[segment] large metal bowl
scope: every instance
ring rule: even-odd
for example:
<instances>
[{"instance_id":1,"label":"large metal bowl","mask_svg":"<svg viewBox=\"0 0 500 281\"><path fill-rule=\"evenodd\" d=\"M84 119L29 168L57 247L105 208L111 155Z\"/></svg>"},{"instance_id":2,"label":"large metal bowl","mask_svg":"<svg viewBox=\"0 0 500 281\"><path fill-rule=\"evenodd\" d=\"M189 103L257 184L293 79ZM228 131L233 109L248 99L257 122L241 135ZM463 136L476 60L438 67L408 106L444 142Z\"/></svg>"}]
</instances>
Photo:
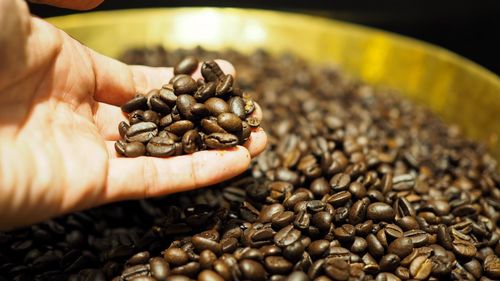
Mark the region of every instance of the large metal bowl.
<instances>
[{"instance_id":1,"label":"large metal bowl","mask_svg":"<svg viewBox=\"0 0 500 281\"><path fill-rule=\"evenodd\" d=\"M497 141L500 134L500 81L499 77L474 63L444 49L415 40L378 30L321 18L296 14L257 10L202 8L151 9L99 12L52 18L48 20L90 47L106 55L117 57L127 48L162 44L165 48L192 47L199 45L209 49L221 49L228 47L247 53L260 46L273 53L290 51L314 63L335 63L347 72L369 83L388 86L415 100L422 102L446 120L460 125L468 137L487 143L496 158L500 160L500 146Z\"/></svg>"}]
</instances>

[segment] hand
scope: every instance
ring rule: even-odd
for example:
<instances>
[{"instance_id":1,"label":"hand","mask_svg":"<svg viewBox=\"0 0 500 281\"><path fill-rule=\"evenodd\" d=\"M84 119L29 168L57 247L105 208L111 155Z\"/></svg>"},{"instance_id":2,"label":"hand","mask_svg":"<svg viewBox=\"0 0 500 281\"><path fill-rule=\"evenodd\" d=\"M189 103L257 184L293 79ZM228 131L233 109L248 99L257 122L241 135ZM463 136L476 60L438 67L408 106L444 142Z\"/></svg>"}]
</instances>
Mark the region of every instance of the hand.
<instances>
[{"instance_id":1,"label":"hand","mask_svg":"<svg viewBox=\"0 0 500 281\"><path fill-rule=\"evenodd\" d=\"M173 76L173 68L153 68L142 66L130 66L94 52L43 20L30 16L25 3L20 0L0 0L0 26L4 27L0 35L0 143L0 229L7 229L36 222L65 213L119 200L131 199L168 194L210 185L235 176L248 168L251 156L255 156L264 149L267 135L261 130L254 131L245 146L221 151L203 151L188 155L163 159L150 157L128 158L117 158L113 147L114 141L119 138L117 127L119 122L126 119L119 106L138 92L145 93L152 89L160 87ZM234 73L233 67L228 62L220 61L221 67L228 73ZM260 119L261 113L259 108L255 113ZM200 76L199 71L193 75Z\"/></svg>"}]
</instances>

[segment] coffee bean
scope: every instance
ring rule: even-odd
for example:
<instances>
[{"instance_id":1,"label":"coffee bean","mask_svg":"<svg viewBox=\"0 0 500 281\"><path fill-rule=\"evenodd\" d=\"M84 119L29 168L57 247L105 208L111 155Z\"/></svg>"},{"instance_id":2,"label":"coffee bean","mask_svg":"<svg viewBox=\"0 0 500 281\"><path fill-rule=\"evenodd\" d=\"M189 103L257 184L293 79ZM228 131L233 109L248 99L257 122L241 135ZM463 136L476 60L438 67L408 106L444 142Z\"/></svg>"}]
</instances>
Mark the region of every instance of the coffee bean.
<instances>
[{"instance_id":1,"label":"coffee bean","mask_svg":"<svg viewBox=\"0 0 500 281\"><path fill-rule=\"evenodd\" d=\"M349 279L349 265L346 261L342 259L335 258L333 259L329 259L327 263L324 264L324 270L327 275L334 280L344 281Z\"/></svg>"},{"instance_id":2,"label":"coffee bean","mask_svg":"<svg viewBox=\"0 0 500 281\"><path fill-rule=\"evenodd\" d=\"M126 136L126 140L130 142L146 142L150 140L152 138L157 135L158 131L156 124L155 124L151 122L142 122L130 126L130 127L127 131Z\"/></svg>"},{"instance_id":3,"label":"coffee bean","mask_svg":"<svg viewBox=\"0 0 500 281\"><path fill-rule=\"evenodd\" d=\"M377 239L375 235L371 234L369 234L366 239L367 241L369 253L374 256L379 257L377 256L381 256L384 254L385 250L383 246L379 240ZM395 252L390 252L393 253Z\"/></svg>"},{"instance_id":4,"label":"coffee bean","mask_svg":"<svg viewBox=\"0 0 500 281\"><path fill-rule=\"evenodd\" d=\"M278 214L272 218L272 227L276 229L281 229L288 225L289 224L294 220L294 213L290 211L286 211L279 214Z\"/></svg>"},{"instance_id":5,"label":"coffee bean","mask_svg":"<svg viewBox=\"0 0 500 281\"><path fill-rule=\"evenodd\" d=\"M400 257L398 255L392 254L387 254L380 259L380 270L390 272L394 271L399 265L400 261Z\"/></svg>"},{"instance_id":6,"label":"coffee bean","mask_svg":"<svg viewBox=\"0 0 500 281\"><path fill-rule=\"evenodd\" d=\"M255 261L248 259L244 259L239 262L239 268L242 274L243 278L254 281L265 281L267 276L266 272L261 264Z\"/></svg>"},{"instance_id":7,"label":"coffee bean","mask_svg":"<svg viewBox=\"0 0 500 281\"><path fill-rule=\"evenodd\" d=\"M204 102L210 98L215 96L215 93L217 85L215 82L208 82L197 89L196 93L192 96L199 102Z\"/></svg>"},{"instance_id":8,"label":"coffee bean","mask_svg":"<svg viewBox=\"0 0 500 281\"><path fill-rule=\"evenodd\" d=\"M197 103L193 96L186 94L180 94L182 95L178 95L178 97L176 101L176 105L178 110L182 117L189 120L193 120L194 116L192 112L192 107Z\"/></svg>"},{"instance_id":9,"label":"coffee bean","mask_svg":"<svg viewBox=\"0 0 500 281\"><path fill-rule=\"evenodd\" d=\"M238 142L238 138L234 135L226 133L213 133L204 137L204 141L207 146L208 147L214 149L221 149L231 147L237 144Z\"/></svg>"},{"instance_id":10,"label":"coffee bean","mask_svg":"<svg viewBox=\"0 0 500 281\"><path fill-rule=\"evenodd\" d=\"M407 237L411 239L414 246L415 247L422 247L427 245L429 241L429 236L425 231L421 230L417 230L413 229L415 230L409 230L403 233L404 237Z\"/></svg>"},{"instance_id":11,"label":"coffee bean","mask_svg":"<svg viewBox=\"0 0 500 281\"><path fill-rule=\"evenodd\" d=\"M188 75L182 74L178 74L180 75L176 75L173 85L175 95L180 96L180 95L193 94L197 89L197 85L195 80Z\"/></svg>"},{"instance_id":12,"label":"coffee bean","mask_svg":"<svg viewBox=\"0 0 500 281\"><path fill-rule=\"evenodd\" d=\"M246 118L246 121L250 127L259 127L261 122L261 121L258 117L254 116L250 116Z\"/></svg>"},{"instance_id":13,"label":"coffee bean","mask_svg":"<svg viewBox=\"0 0 500 281\"><path fill-rule=\"evenodd\" d=\"M120 136L123 138L124 138L126 133L130 126L126 122L122 121L121 121L118 126Z\"/></svg>"},{"instance_id":14,"label":"coffee bean","mask_svg":"<svg viewBox=\"0 0 500 281\"><path fill-rule=\"evenodd\" d=\"M468 258L475 256L477 251L476 247L470 242L465 240L458 239L454 239L452 243L452 249L454 253L460 256L465 257L470 257Z\"/></svg>"},{"instance_id":15,"label":"coffee bean","mask_svg":"<svg viewBox=\"0 0 500 281\"><path fill-rule=\"evenodd\" d=\"M284 258L279 256L269 256L265 258L265 263L264 261L265 266L269 271L270 273L277 274L285 274L289 272L292 268L293 266L294 265Z\"/></svg>"},{"instance_id":16,"label":"coffee bean","mask_svg":"<svg viewBox=\"0 0 500 281\"><path fill-rule=\"evenodd\" d=\"M310 280L306 273L305 273L301 271L294 271L287 277L286 281L308 281Z\"/></svg>"},{"instance_id":17,"label":"coffee bean","mask_svg":"<svg viewBox=\"0 0 500 281\"><path fill-rule=\"evenodd\" d=\"M394 219L394 212L393 208L389 205L385 203L380 202L377 202L370 204L367 209L367 217L370 219L377 221L389 221L393 219Z\"/></svg>"},{"instance_id":18,"label":"coffee bean","mask_svg":"<svg viewBox=\"0 0 500 281\"><path fill-rule=\"evenodd\" d=\"M335 228L334 232L335 238L341 242L349 242L353 240L354 239L355 231L355 227L349 224L343 224L342 226Z\"/></svg>"},{"instance_id":19,"label":"coffee bean","mask_svg":"<svg viewBox=\"0 0 500 281\"><path fill-rule=\"evenodd\" d=\"M174 75L182 74L191 75L197 69L198 65L198 61L195 57L191 56L187 56L189 57L186 57L177 64L174 68Z\"/></svg>"},{"instance_id":20,"label":"coffee bean","mask_svg":"<svg viewBox=\"0 0 500 281\"><path fill-rule=\"evenodd\" d=\"M135 265L145 263L149 260L150 256L150 253L147 251L143 251L145 252L140 252L134 255L130 258L127 260L126 264L129 265Z\"/></svg>"},{"instance_id":21,"label":"coffee bean","mask_svg":"<svg viewBox=\"0 0 500 281\"><path fill-rule=\"evenodd\" d=\"M195 262L189 262L189 263L177 267L171 270L172 274L177 275L184 275L193 278L197 275L200 269L200 267L199 263Z\"/></svg>"},{"instance_id":22,"label":"coffee bean","mask_svg":"<svg viewBox=\"0 0 500 281\"><path fill-rule=\"evenodd\" d=\"M226 74L218 83L216 89L216 96L223 96L227 94L232 91L234 80L232 75L230 74Z\"/></svg>"},{"instance_id":23,"label":"coffee bean","mask_svg":"<svg viewBox=\"0 0 500 281\"><path fill-rule=\"evenodd\" d=\"M126 157L138 157L144 155L146 151L146 149L143 143L139 142L130 142L125 145L123 153Z\"/></svg>"},{"instance_id":24,"label":"coffee bean","mask_svg":"<svg viewBox=\"0 0 500 281\"><path fill-rule=\"evenodd\" d=\"M170 138L166 137L162 137L158 136L151 139L148 143L146 147L147 152L152 156L159 157L166 157L174 155L175 153L174 141Z\"/></svg>"},{"instance_id":25,"label":"coffee bean","mask_svg":"<svg viewBox=\"0 0 500 281\"><path fill-rule=\"evenodd\" d=\"M121 279L126 280L131 280L138 277L145 276L149 275L149 267L148 265L144 265L140 264L142 265L137 265L129 267L125 269L124 270L121 275Z\"/></svg>"},{"instance_id":26,"label":"coffee bean","mask_svg":"<svg viewBox=\"0 0 500 281\"><path fill-rule=\"evenodd\" d=\"M366 189L362 183L358 182L352 182L349 186L349 191L354 197L358 199L362 199L366 194Z\"/></svg>"},{"instance_id":27,"label":"coffee bean","mask_svg":"<svg viewBox=\"0 0 500 281\"><path fill-rule=\"evenodd\" d=\"M344 173L339 173L330 179L330 186L333 191L337 192L342 191L347 189L351 180L349 175Z\"/></svg>"},{"instance_id":28,"label":"coffee bean","mask_svg":"<svg viewBox=\"0 0 500 281\"><path fill-rule=\"evenodd\" d=\"M335 207L339 207L343 206L348 202L351 200L351 193L350 193L347 191L339 191L341 192L336 192L336 193L332 195L327 198L327 202L331 204Z\"/></svg>"},{"instance_id":29,"label":"coffee bean","mask_svg":"<svg viewBox=\"0 0 500 281\"><path fill-rule=\"evenodd\" d=\"M207 270L203 270L198 276L198 281L224 281L224 279L219 275L215 272L211 270L205 269Z\"/></svg>"},{"instance_id":30,"label":"coffee bean","mask_svg":"<svg viewBox=\"0 0 500 281\"><path fill-rule=\"evenodd\" d=\"M218 255L222 254L222 248L220 244L215 241L211 240L210 239L195 235L192 239L192 242L195 247L197 251L201 253L203 250L207 250L207 249Z\"/></svg>"},{"instance_id":31,"label":"coffee bean","mask_svg":"<svg viewBox=\"0 0 500 281\"><path fill-rule=\"evenodd\" d=\"M158 280L165 280L169 274L170 269L168 264L165 259L164 259L160 257L156 257L151 259L150 259L149 263L151 274L152 276Z\"/></svg>"},{"instance_id":32,"label":"coffee bean","mask_svg":"<svg viewBox=\"0 0 500 281\"><path fill-rule=\"evenodd\" d=\"M331 214L329 212L323 211L321 212L319 212L313 215L312 220L312 224L317 227L321 230L326 230L330 229L333 218Z\"/></svg>"},{"instance_id":33,"label":"coffee bean","mask_svg":"<svg viewBox=\"0 0 500 281\"><path fill-rule=\"evenodd\" d=\"M217 116L222 113L230 112L230 109L228 104L222 99L214 97L207 99L204 103L204 104L213 116Z\"/></svg>"},{"instance_id":34,"label":"coffee bean","mask_svg":"<svg viewBox=\"0 0 500 281\"><path fill-rule=\"evenodd\" d=\"M167 277L166 281L190 281L192 280L188 277L180 275L171 275Z\"/></svg>"},{"instance_id":35,"label":"coffee bean","mask_svg":"<svg viewBox=\"0 0 500 281\"><path fill-rule=\"evenodd\" d=\"M245 104L242 98L238 96L233 96L235 97L231 97L228 101L229 107L231 112L237 116L242 120L245 119L246 115L245 108Z\"/></svg>"},{"instance_id":36,"label":"coffee bean","mask_svg":"<svg viewBox=\"0 0 500 281\"><path fill-rule=\"evenodd\" d=\"M206 61L202 63L201 69L201 73L203 77L206 81L213 82L223 78L224 74L220 67L215 61L211 60L210 61Z\"/></svg>"},{"instance_id":37,"label":"coffee bean","mask_svg":"<svg viewBox=\"0 0 500 281\"><path fill-rule=\"evenodd\" d=\"M351 207L349 211L349 219L350 223L355 224L361 223L365 218L367 209L370 202L368 198L364 198L361 200L359 200L354 203Z\"/></svg>"},{"instance_id":38,"label":"coffee bean","mask_svg":"<svg viewBox=\"0 0 500 281\"><path fill-rule=\"evenodd\" d=\"M194 116L196 119L200 119L209 116L210 113L208 109L204 104L200 103L197 103L191 106L191 112Z\"/></svg>"},{"instance_id":39,"label":"coffee bean","mask_svg":"<svg viewBox=\"0 0 500 281\"><path fill-rule=\"evenodd\" d=\"M166 250L163 254L164 258L167 262L173 266L180 266L185 264L189 261L189 257L187 253L183 250L182 249L173 247Z\"/></svg>"},{"instance_id":40,"label":"coffee bean","mask_svg":"<svg viewBox=\"0 0 500 281\"><path fill-rule=\"evenodd\" d=\"M411 239L407 237L400 237L395 240L391 243L389 244L388 251L390 253L395 254L401 258L402 259L411 253L413 250L414 245Z\"/></svg>"},{"instance_id":41,"label":"coffee bean","mask_svg":"<svg viewBox=\"0 0 500 281\"><path fill-rule=\"evenodd\" d=\"M409 267L409 270L412 277L418 280L425 280L430 274L432 270L432 264L430 260L424 256L417 256L411 263Z\"/></svg>"},{"instance_id":42,"label":"coffee bean","mask_svg":"<svg viewBox=\"0 0 500 281\"><path fill-rule=\"evenodd\" d=\"M143 120L146 122L151 122L157 125L158 125L160 118L159 114L154 111L150 110L145 110L143 114Z\"/></svg>"},{"instance_id":43,"label":"coffee bean","mask_svg":"<svg viewBox=\"0 0 500 281\"><path fill-rule=\"evenodd\" d=\"M183 151L187 154L189 154L193 153L197 151L201 148L201 138L197 130L189 130L183 135L182 139Z\"/></svg>"},{"instance_id":44,"label":"coffee bean","mask_svg":"<svg viewBox=\"0 0 500 281\"><path fill-rule=\"evenodd\" d=\"M276 203L275 204L267 205L262 208L259 215L259 221L263 223L266 223L271 222L272 218L277 215L283 212L284 210L284 206L280 204Z\"/></svg>"},{"instance_id":45,"label":"coffee bean","mask_svg":"<svg viewBox=\"0 0 500 281\"><path fill-rule=\"evenodd\" d=\"M283 249L283 256L287 259L291 261L297 261L301 258L303 253L304 253L306 247L301 241L297 241L292 244L288 246Z\"/></svg>"},{"instance_id":46,"label":"coffee bean","mask_svg":"<svg viewBox=\"0 0 500 281\"><path fill-rule=\"evenodd\" d=\"M163 85L161 89L159 90L158 95L161 100L171 108L176 105L177 96L176 96L174 92L173 85L169 84L165 84L167 85Z\"/></svg>"},{"instance_id":47,"label":"coffee bean","mask_svg":"<svg viewBox=\"0 0 500 281\"><path fill-rule=\"evenodd\" d=\"M204 133L208 134L217 133L227 133L221 126L220 127L216 120L206 119L202 119L201 122L202 129Z\"/></svg>"},{"instance_id":48,"label":"coffee bean","mask_svg":"<svg viewBox=\"0 0 500 281\"><path fill-rule=\"evenodd\" d=\"M290 245L295 242L300 238L301 234L302 233L298 230L294 229L293 225L289 225L279 230L274 237L274 241L276 245L280 247L284 247Z\"/></svg>"},{"instance_id":49,"label":"coffee bean","mask_svg":"<svg viewBox=\"0 0 500 281\"><path fill-rule=\"evenodd\" d=\"M158 95L157 94L148 99L149 107L156 112L163 114L167 114L170 113L171 110L170 106Z\"/></svg>"},{"instance_id":50,"label":"coffee bean","mask_svg":"<svg viewBox=\"0 0 500 281\"><path fill-rule=\"evenodd\" d=\"M136 110L146 110L147 108L147 99L145 96L141 95L138 95L126 103L121 107L122 111L127 113L131 113Z\"/></svg>"},{"instance_id":51,"label":"coffee bean","mask_svg":"<svg viewBox=\"0 0 500 281\"><path fill-rule=\"evenodd\" d=\"M180 137L181 136L182 136L188 131L193 129L194 127L194 123L188 120L180 120L173 123L164 130L166 130Z\"/></svg>"},{"instance_id":52,"label":"coffee bean","mask_svg":"<svg viewBox=\"0 0 500 281\"><path fill-rule=\"evenodd\" d=\"M484 261L483 265L484 271L486 275L492 278L496 279L500 278L500 260L497 255L496 257L494 254L489 254Z\"/></svg>"}]
</instances>

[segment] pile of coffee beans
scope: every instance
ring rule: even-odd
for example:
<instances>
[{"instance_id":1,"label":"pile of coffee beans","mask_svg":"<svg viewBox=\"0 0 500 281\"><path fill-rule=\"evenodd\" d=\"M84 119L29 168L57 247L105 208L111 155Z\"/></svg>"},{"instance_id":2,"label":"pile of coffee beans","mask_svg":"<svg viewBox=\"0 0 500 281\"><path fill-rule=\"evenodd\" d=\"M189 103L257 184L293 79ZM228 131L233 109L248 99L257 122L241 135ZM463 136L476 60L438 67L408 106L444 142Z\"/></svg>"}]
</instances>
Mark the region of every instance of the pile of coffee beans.
<instances>
[{"instance_id":1,"label":"pile of coffee beans","mask_svg":"<svg viewBox=\"0 0 500 281\"><path fill-rule=\"evenodd\" d=\"M180 61L174 68L174 77L160 89L155 89L144 95L139 94L121 107L123 112L128 114L129 123L123 121L117 126L122 139L115 143L115 148L118 154L128 157L136 157L145 155L157 157L166 157L192 153L206 149L220 149L232 147L245 142L251 134L251 127L257 127L261 124L259 119L250 115L256 109L252 99L237 86L231 74L225 74L216 62L212 60L206 61L201 64L201 72L203 79L194 80L191 76L198 67L199 62L195 57L189 56Z\"/></svg>"},{"instance_id":2,"label":"pile of coffee beans","mask_svg":"<svg viewBox=\"0 0 500 281\"><path fill-rule=\"evenodd\" d=\"M323 281L340 280L500 280L500 179L495 161L482 145L465 140L456 126L447 126L425 109L385 89L378 89L347 77L332 66L312 66L292 55L272 56L261 50L247 56L230 50L219 54L201 49L168 52L161 48L129 50L123 59L129 63L158 66L175 65L188 55L207 59L224 58L236 65L238 82L259 104L265 113L261 124L270 137L267 150L253 161L250 169L241 176L212 187L153 199L117 203L69 215L8 233L0 233L0 280L135 280L198 280L202 281L255 280Z\"/></svg>"}]
</instances>

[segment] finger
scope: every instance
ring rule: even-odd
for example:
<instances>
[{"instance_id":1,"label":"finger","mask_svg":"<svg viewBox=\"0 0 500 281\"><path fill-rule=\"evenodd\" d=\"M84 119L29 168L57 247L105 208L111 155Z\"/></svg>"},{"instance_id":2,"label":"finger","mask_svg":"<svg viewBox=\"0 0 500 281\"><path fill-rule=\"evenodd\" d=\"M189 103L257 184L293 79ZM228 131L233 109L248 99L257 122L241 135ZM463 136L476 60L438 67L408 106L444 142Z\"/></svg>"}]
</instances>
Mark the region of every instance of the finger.
<instances>
[{"instance_id":1,"label":"finger","mask_svg":"<svg viewBox=\"0 0 500 281\"><path fill-rule=\"evenodd\" d=\"M104 0L29 0L29 3L30 2L38 4L45 4L63 8L66 8L78 10L87 10L92 9L96 7L101 4Z\"/></svg>"},{"instance_id":2,"label":"finger","mask_svg":"<svg viewBox=\"0 0 500 281\"><path fill-rule=\"evenodd\" d=\"M123 113L120 107L104 103L97 102L94 111L94 121L100 133L105 140L118 140L120 137L118 129L118 124L122 121L128 122L127 118Z\"/></svg>"},{"instance_id":3,"label":"finger","mask_svg":"<svg viewBox=\"0 0 500 281\"><path fill-rule=\"evenodd\" d=\"M245 171L248 167L250 163L250 156L248 152L244 147L240 146L226 150L214 150L197 152L193 154L162 159L162 158L147 157L129 158L118 158L110 159L107 181L107 188L105 196L107 202L129 199L135 199L168 194L197 188L214 184L231 178Z\"/></svg>"},{"instance_id":4,"label":"finger","mask_svg":"<svg viewBox=\"0 0 500 281\"><path fill-rule=\"evenodd\" d=\"M120 106L130 99L138 93L146 93L151 89L160 88L165 82L170 80L173 75L173 68L159 67L156 68L143 66L130 66L118 61L100 54L92 50L88 49L93 63L93 69L96 81L94 99L97 101Z\"/></svg>"},{"instance_id":5,"label":"finger","mask_svg":"<svg viewBox=\"0 0 500 281\"><path fill-rule=\"evenodd\" d=\"M256 128L254 132L252 132L250 138L246 141L244 145L248 150L252 158L258 155L264 151L266 147L267 143L267 135L262 128L258 127L260 128Z\"/></svg>"}]
</instances>

